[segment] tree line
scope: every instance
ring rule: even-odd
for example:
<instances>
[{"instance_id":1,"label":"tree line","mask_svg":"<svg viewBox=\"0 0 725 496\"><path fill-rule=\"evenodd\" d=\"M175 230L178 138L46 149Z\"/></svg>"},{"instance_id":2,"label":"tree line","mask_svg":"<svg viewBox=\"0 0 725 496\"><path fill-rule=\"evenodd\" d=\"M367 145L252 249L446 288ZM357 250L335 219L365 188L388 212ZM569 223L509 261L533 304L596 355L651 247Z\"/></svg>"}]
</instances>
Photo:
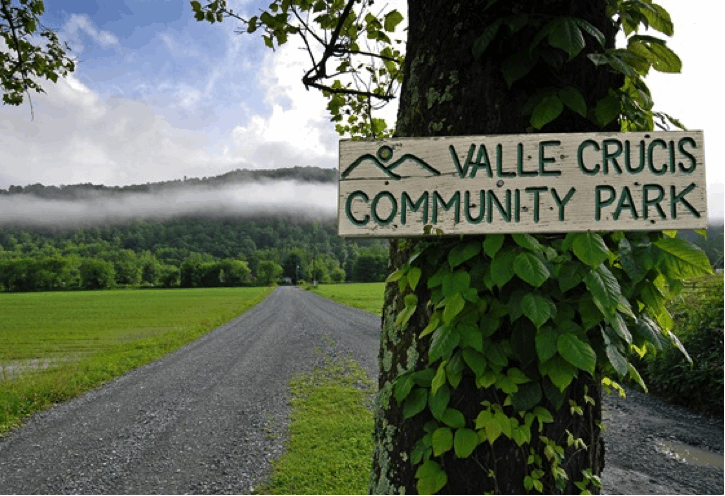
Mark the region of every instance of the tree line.
<instances>
[{"instance_id":1,"label":"tree line","mask_svg":"<svg viewBox=\"0 0 725 496\"><path fill-rule=\"evenodd\" d=\"M387 247L380 241L351 242L340 239L331 223L298 221L292 218L228 219L187 219L155 223L140 220L130 225L60 231L37 229L8 228L0 229L0 291L46 291L84 289L104 289L122 287L214 287L280 284L297 284L301 281L334 282L372 282L384 280L387 273Z\"/></svg>"}]
</instances>

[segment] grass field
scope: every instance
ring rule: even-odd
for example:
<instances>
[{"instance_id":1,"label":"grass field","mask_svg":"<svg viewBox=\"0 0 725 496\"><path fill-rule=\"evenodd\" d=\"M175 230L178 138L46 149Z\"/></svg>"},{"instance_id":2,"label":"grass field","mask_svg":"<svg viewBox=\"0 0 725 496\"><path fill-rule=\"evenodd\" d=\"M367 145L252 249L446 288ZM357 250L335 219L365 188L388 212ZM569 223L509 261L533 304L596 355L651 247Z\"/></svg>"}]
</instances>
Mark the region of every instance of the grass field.
<instances>
[{"instance_id":1,"label":"grass field","mask_svg":"<svg viewBox=\"0 0 725 496\"><path fill-rule=\"evenodd\" d=\"M146 364L188 343L246 311L269 294L271 288L214 288L216 289L134 290L82 292L22 293L0 294L0 424L0 433L17 424L23 417L68 399L139 366Z\"/></svg>"},{"instance_id":2,"label":"grass field","mask_svg":"<svg viewBox=\"0 0 725 496\"><path fill-rule=\"evenodd\" d=\"M385 283L351 283L349 284L321 285L314 289L316 293L324 297L352 307L358 308L371 313L382 315L382 311Z\"/></svg>"}]
</instances>

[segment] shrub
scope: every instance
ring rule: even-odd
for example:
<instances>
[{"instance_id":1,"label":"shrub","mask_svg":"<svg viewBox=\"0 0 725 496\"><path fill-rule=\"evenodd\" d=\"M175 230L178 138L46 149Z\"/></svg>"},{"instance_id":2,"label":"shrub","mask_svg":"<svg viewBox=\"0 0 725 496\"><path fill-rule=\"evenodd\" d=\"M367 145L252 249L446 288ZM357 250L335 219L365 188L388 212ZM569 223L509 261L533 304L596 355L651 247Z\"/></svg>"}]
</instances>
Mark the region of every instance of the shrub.
<instances>
[{"instance_id":1,"label":"shrub","mask_svg":"<svg viewBox=\"0 0 725 496\"><path fill-rule=\"evenodd\" d=\"M669 308L675 322L673 331L679 338L693 360L692 366L677 348L664 350L655 356L648 354L640 367L643 377L651 392L671 402L714 416L723 417L723 322L724 318L723 303L723 274L691 281L681 297L671 303Z\"/></svg>"}]
</instances>

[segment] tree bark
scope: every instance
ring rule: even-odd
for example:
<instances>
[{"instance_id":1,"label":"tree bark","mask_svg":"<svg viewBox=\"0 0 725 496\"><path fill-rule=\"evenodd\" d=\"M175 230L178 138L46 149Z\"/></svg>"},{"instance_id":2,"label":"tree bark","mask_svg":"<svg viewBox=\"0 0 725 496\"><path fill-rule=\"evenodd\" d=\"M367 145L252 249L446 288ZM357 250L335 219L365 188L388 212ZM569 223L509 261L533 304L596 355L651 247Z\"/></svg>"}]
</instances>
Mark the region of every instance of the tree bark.
<instances>
[{"instance_id":1,"label":"tree bark","mask_svg":"<svg viewBox=\"0 0 725 496\"><path fill-rule=\"evenodd\" d=\"M539 16L574 16L586 19L605 34L608 46L613 46L616 26L606 14L604 1L581 2L556 0L508 0L495 3L488 9L486 0L409 0L409 24L404 81L401 92L396 133L398 137L421 137L455 135L519 134L532 131L527 116L522 113L522 106L536 90L548 86L574 86L581 91L589 109L612 88L619 88L623 82L620 77L593 64L586 56L586 49L568 64L565 74L554 74L546 64L538 64L528 76L508 87L501 73L502 53L489 48L479 62L474 59L472 49L475 39L496 19L518 12ZM408 460L417 440L424 435L423 424L433 418L427 410L411 419L404 419L402 406L394 399L392 383L402 373L427 367L428 337L417 338L430 319L431 309L425 305L431 295L423 281L417 287L418 308L405 330L394 324L396 315L405 306L396 282L386 286L381 335L379 390L376 402L375 449L369 489L371 493L416 493L415 467ZM566 430L586 443L586 451L567 448L563 467L570 477L565 493L581 492L573 483L582 480L581 470L591 468L593 475L599 475L604 464L604 445L600 436L601 408L601 387L597 378L581 372L568 391L562 407L557 411L550 407L556 419L540 433L566 447ZM448 475L448 482L441 492L455 494L492 492L510 494L527 492L523 485L528 452L502 436L491 446L487 443L480 444L469 458L456 459L452 451L443 456L442 464ZM475 419L482 400L496 398L496 390L477 388L472 377L466 377L453 392L450 404L461 410L468 419ZM565 108L564 114L544 128L542 132L578 132L601 131L595 124ZM420 241L392 240L390 250L391 271L401 267ZM516 46L527 46L537 32L527 27L515 37ZM585 409L582 416L570 413L569 398ZM535 431L531 446L540 454L543 450ZM585 392L596 401L594 406L584 403ZM616 121L613 131L619 131ZM488 476L493 469L495 477Z\"/></svg>"}]
</instances>

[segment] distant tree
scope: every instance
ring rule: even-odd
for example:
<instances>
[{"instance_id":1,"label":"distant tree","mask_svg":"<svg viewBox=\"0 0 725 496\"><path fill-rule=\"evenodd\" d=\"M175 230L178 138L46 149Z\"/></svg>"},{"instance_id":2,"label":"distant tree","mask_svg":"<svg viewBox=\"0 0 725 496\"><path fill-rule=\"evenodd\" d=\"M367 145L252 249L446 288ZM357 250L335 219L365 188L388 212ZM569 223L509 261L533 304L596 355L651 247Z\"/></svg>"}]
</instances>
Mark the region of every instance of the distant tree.
<instances>
[{"instance_id":1,"label":"distant tree","mask_svg":"<svg viewBox=\"0 0 725 496\"><path fill-rule=\"evenodd\" d=\"M283 267L271 260L262 260L257 264L256 281L258 285L268 286L277 280L283 274Z\"/></svg>"},{"instance_id":2,"label":"distant tree","mask_svg":"<svg viewBox=\"0 0 725 496\"><path fill-rule=\"evenodd\" d=\"M289 277L295 285L298 284L298 277L302 277L306 272L308 267L304 260L303 253L299 250L294 250L286 256L282 264L284 277Z\"/></svg>"},{"instance_id":3,"label":"distant tree","mask_svg":"<svg viewBox=\"0 0 725 496\"><path fill-rule=\"evenodd\" d=\"M107 289L115 286L115 271L113 263L104 260L96 259L84 259L81 263L79 268L80 272L81 286L84 289Z\"/></svg>"},{"instance_id":4,"label":"distant tree","mask_svg":"<svg viewBox=\"0 0 725 496\"><path fill-rule=\"evenodd\" d=\"M251 271L246 261L230 258L218 262L219 272L219 277L220 285L224 286L235 287L242 286L248 284Z\"/></svg>"},{"instance_id":5,"label":"distant tree","mask_svg":"<svg viewBox=\"0 0 725 496\"><path fill-rule=\"evenodd\" d=\"M333 270L331 274L330 275L331 281L335 283L340 283L345 282L346 272L342 268L338 268L334 270Z\"/></svg>"}]
</instances>

